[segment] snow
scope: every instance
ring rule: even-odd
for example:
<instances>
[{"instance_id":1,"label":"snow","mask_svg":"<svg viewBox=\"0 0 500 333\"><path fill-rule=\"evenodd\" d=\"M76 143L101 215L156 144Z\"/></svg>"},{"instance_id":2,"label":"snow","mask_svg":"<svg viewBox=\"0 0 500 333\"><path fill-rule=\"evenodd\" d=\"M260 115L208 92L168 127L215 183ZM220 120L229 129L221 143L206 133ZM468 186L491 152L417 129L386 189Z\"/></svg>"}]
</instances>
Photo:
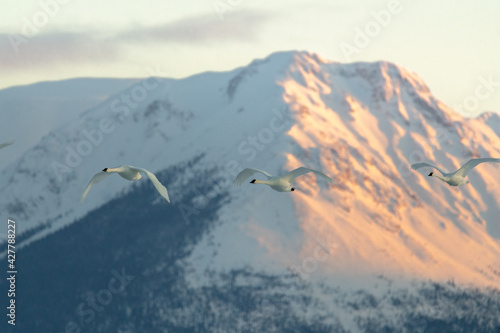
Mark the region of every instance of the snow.
<instances>
[{"instance_id":1,"label":"snow","mask_svg":"<svg viewBox=\"0 0 500 333\"><path fill-rule=\"evenodd\" d=\"M0 170L19 157L29 148L39 142L42 137L53 129L73 121L81 112L96 106L109 98L115 93L140 80L137 79L114 79L81 78L59 81L38 83L25 86L18 86L0 90L0 121L2 131L0 141L10 138L16 138L16 149L5 150L0 161Z\"/></svg>"},{"instance_id":2,"label":"snow","mask_svg":"<svg viewBox=\"0 0 500 333\"><path fill-rule=\"evenodd\" d=\"M413 279L453 280L466 284L499 287L500 279L492 270L500 265L500 184L497 176L500 166L482 165L470 173L471 184L457 189L408 168L411 163L428 161L452 170L474 155L500 157L498 116L494 114L476 119L464 119L435 98L419 76L399 66L385 62L343 64L324 60L312 53L291 51L277 53L230 72L220 73L209 72L178 80L162 79L143 96L138 94L145 81L140 81L49 133L0 174L0 211L19 220L19 234L49 221L51 226L36 234L35 239L67 225L108 201L131 189L132 184L111 176L105 186L96 185L85 202L78 205L78 199L92 175L103 168L125 164L136 165L156 172L205 154L196 171L215 164L225 178L231 200L220 209L218 225L198 243L184 264L190 267L190 283L197 286L213 283L210 272L222 272L245 267L285 276L301 267L308 282L324 282L334 286L349 282L352 287L373 284L373 277L380 275L398 277L405 281ZM298 178L295 193L278 193L264 186L246 184L238 189L231 186L233 177L245 167L254 167L278 175L301 165L320 170L334 179L332 186L311 174ZM68 152L89 148L71 167L67 162ZM54 172L54 162L68 166L67 172ZM141 96L128 105L121 96L134 96ZM95 144L84 133L94 133ZM169 193L175 206L177 193ZM159 179L169 188L170 179Z\"/></svg>"}]
</instances>

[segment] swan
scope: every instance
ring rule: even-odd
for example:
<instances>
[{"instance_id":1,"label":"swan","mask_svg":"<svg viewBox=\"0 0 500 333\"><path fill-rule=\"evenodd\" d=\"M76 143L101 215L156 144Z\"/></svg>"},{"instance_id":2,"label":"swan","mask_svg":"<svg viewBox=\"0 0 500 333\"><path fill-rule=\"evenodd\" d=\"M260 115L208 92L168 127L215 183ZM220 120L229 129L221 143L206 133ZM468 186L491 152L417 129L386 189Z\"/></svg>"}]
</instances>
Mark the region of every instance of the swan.
<instances>
[{"instance_id":1,"label":"swan","mask_svg":"<svg viewBox=\"0 0 500 333\"><path fill-rule=\"evenodd\" d=\"M312 172L317 175L322 177L329 182L332 183L333 181L331 178L320 172L315 170L304 167L300 167L281 177L275 177L264 171L256 169L247 168L240 172L236 177L233 183L236 186L241 186L245 180L252 176L253 174L258 173L264 174L268 179L263 181L254 179L249 183L256 184L264 184L268 185L273 189L280 192L288 192L296 190L294 189L291 184L296 178L307 173Z\"/></svg>"},{"instance_id":2,"label":"swan","mask_svg":"<svg viewBox=\"0 0 500 333\"><path fill-rule=\"evenodd\" d=\"M485 162L495 162L500 163L500 158L481 158L477 159L471 159L455 172L448 173L441 169L437 167L424 162L411 165L411 169L415 170L426 166L431 167L439 171L442 176L441 176L432 172L427 176L436 177L447 183L451 186L458 186L465 185L469 183L465 178L470 170L471 170L478 165Z\"/></svg>"},{"instance_id":3,"label":"swan","mask_svg":"<svg viewBox=\"0 0 500 333\"><path fill-rule=\"evenodd\" d=\"M105 168L100 172L94 175L85 189L80 199L80 203L84 200L92 186L97 183L103 180L113 173L117 173L123 178L132 181L134 181L142 178L141 173L145 173L151 181L159 193L163 197L170 203L170 201L167 190L159 181L155 175L149 171L145 169L126 165L115 168Z\"/></svg>"},{"instance_id":4,"label":"swan","mask_svg":"<svg viewBox=\"0 0 500 333\"><path fill-rule=\"evenodd\" d=\"M2 143L0 143L0 149L4 148L13 144L14 144L14 140L9 140L9 141Z\"/></svg>"}]
</instances>

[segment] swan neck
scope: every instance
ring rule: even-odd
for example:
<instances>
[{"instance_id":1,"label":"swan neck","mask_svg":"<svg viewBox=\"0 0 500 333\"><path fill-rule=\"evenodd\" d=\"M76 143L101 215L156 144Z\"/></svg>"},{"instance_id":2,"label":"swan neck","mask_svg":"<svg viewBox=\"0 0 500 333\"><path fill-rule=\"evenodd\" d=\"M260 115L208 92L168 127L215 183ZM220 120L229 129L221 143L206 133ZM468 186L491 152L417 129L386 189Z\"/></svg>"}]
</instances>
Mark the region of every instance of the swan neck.
<instances>
[{"instance_id":1,"label":"swan neck","mask_svg":"<svg viewBox=\"0 0 500 333\"><path fill-rule=\"evenodd\" d=\"M440 179L446 182L446 181L450 180L448 178L437 174L433 174L432 176Z\"/></svg>"}]
</instances>

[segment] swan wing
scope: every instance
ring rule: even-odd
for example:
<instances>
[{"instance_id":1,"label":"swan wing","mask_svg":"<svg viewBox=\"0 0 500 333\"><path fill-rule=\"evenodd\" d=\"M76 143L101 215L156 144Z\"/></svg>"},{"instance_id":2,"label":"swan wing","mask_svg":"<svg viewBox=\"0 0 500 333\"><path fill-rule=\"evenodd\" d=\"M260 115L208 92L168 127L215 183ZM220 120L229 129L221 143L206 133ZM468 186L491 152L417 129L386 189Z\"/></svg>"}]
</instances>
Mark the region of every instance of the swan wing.
<instances>
[{"instance_id":1,"label":"swan wing","mask_svg":"<svg viewBox=\"0 0 500 333\"><path fill-rule=\"evenodd\" d=\"M281 178L291 183L292 182L298 177L307 173L311 172L321 177L330 183L332 183L334 179L332 179L323 173L315 170L304 167L300 167L290 172Z\"/></svg>"},{"instance_id":2,"label":"swan wing","mask_svg":"<svg viewBox=\"0 0 500 333\"><path fill-rule=\"evenodd\" d=\"M168 193L166 188L157 178L153 173L145 169L141 168L132 167L128 166L132 169L145 173L153 184L156 189L162 197L164 197L170 204L170 201Z\"/></svg>"},{"instance_id":3,"label":"swan wing","mask_svg":"<svg viewBox=\"0 0 500 333\"><path fill-rule=\"evenodd\" d=\"M466 163L458 170L457 170L455 174L460 176L465 177L469 171L478 165L485 162L495 162L500 163L500 158L480 158L478 159L472 159L470 160Z\"/></svg>"},{"instance_id":4,"label":"swan wing","mask_svg":"<svg viewBox=\"0 0 500 333\"><path fill-rule=\"evenodd\" d=\"M82 195L79 201L81 202L84 200L92 186L95 184L100 182L112 174L108 172L101 171L93 176L89 183L82 194Z\"/></svg>"},{"instance_id":5,"label":"swan wing","mask_svg":"<svg viewBox=\"0 0 500 333\"><path fill-rule=\"evenodd\" d=\"M14 144L14 140L12 139L8 141L3 143L0 143L0 149L2 149L3 148L11 145Z\"/></svg>"},{"instance_id":6,"label":"swan wing","mask_svg":"<svg viewBox=\"0 0 500 333\"><path fill-rule=\"evenodd\" d=\"M411 169L416 170L422 167L431 167L437 170L443 175L447 173L442 169L430 164L423 162L419 163L416 163L411 165Z\"/></svg>"},{"instance_id":7,"label":"swan wing","mask_svg":"<svg viewBox=\"0 0 500 333\"><path fill-rule=\"evenodd\" d=\"M256 169L248 168L246 168L237 175L233 183L236 186L241 186L245 180L252 176L253 174L258 173L264 174L268 179L272 177L270 174L264 171Z\"/></svg>"}]
</instances>

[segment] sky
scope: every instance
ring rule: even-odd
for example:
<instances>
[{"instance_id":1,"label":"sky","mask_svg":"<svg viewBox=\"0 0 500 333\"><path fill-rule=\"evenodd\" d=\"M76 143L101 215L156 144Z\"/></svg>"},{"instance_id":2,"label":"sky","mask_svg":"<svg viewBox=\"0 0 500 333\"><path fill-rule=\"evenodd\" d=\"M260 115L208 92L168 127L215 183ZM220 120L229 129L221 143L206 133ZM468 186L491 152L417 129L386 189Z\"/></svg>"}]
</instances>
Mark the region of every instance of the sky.
<instances>
[{"instance_id":1,"label":"sky","mask_svg":"<svg viewBox=\"0 0 500 333\"><path fill-rule=\"evenodd\" d=\"M305 50L318 53L325 58L340 62L385 60L399 64L415 72L423 78L435 96L465 116L476 116L485 111L500 111L500 0L466 1L355 0L351 1L303 0L191 0L175 1L151 0L128 2L113 0L104 1L56 0L0 1L0 10L3 14L0 26L0 89L42 81L81 77L145 77L153 75L180 78L206 71L226 71L281 50Z\"/></svg>"}]
</instances>

